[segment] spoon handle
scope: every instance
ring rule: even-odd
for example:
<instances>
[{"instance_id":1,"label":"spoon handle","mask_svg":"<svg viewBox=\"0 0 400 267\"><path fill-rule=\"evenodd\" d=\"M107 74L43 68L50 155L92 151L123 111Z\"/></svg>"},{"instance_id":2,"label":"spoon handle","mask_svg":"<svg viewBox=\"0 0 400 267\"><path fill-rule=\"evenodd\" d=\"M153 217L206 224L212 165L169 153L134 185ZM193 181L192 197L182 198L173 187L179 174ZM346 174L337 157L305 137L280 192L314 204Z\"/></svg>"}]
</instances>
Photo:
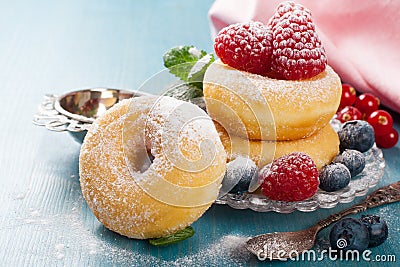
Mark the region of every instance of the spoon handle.
<instances>
[{"instance_id":1,"label":"spoon handle","mask_svg":"<svg viewBox=\"0 0 400 267\"><path fill-rule=\"evenodd\" d=\"M400 201L400 181L398 181L389 185L376 190L367 197L364 201L358 204L352 206L338 213L333 214L322 220L317 223L319 230L328 226L334 222L338 221L343 217L348 215L357 213L365 210L371 208L394 202Z\"/></svg>"}]
</instances>

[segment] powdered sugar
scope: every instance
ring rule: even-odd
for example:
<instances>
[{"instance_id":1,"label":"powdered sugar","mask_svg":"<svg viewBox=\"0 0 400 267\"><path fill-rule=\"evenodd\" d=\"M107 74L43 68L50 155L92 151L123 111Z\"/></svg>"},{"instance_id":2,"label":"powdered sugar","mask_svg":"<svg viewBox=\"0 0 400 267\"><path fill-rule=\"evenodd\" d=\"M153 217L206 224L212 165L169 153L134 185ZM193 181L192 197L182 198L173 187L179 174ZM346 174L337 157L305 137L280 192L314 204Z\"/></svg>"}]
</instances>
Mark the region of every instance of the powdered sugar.
<instances>
[{"instance_id":1,"label":"powdered sugar","mask_svg":"<svg viewBox=\"0 0 400 267\"><path fill-rule=\"evenodd\" d=\"M190 54L196 57L200 57L201 53L201 51L195 47L190 47L188 51ZM182 46L179 46L179 48L182 48Z\"/></svg>"},{"instance_id":2,"label":"powdered sugar","mask_svg":"<svg viewBox=\"0 0 400 267\"><path fill-rule=\"evenodd\" d=\"M188 79L191 79L193 75L194 75L199 72L206 66L209 64L212 58L210 54L208 54L198 60L191 69L188 75ZM190 53L190 50L189 51Z\"/></svg>"},{"instance_id":3,"label":"powdered sugar","mask_svg":"<svg viewBox=\"0 0 400 267\"><path fill-rule=\"evenodd\" d=\"M147 105L131 102L125 123L124 136L125 151L139 151L143 151L128 156L127 164L137 183L147 192L160 201L174 205L183 206L191 205L197 201L192 195L203 195L203 203L212 202L219 188L214 185L189 190L181 188L197 182L192 174L198 173L215 164L215 156L223 151L218 142L218 135L211 120L204 111L189 103L168 97L160 97L142 101L148 101ZM136 166L137 159L145 150L150 151L154 158L153 163L144 172ZM184 175L186 179L179 179L176 184L180 187L165 182L162 178L174 169L178 169L190 175ZM137 119L137 114L146 114L145 118L140 115Z\"/></svg>"},{"instance_id":4,"label":"powdered sugar","mask_svg":"<svg viewBox=\"0 0 400 267\"><path fill-rule=\"evenodd\" d=\"M280 103L282 107L295 105L299 112L307 108L314 103L327 103L331 101L333 96L339 93L337 89L340 84L340 79L331 67L327 66L325 72L306 80L279 80L259 75L237 70L226 65L217 60L209 66L204 79L205 83L217 84L221 85L239 95L248 102L257 102L262 104L266 102L270 105L274 103Z\"/></svg>"},{"instance_id":5,"label":"powdered sugar","mask_svg":"<svg viewBox=\"0 0 400 267\"><path fill-rule=\"evenodd\" d=\"M58 258L59 260L64 258L65 256L64 252L65 246L64 244L57 244L53 247L55 247L56 256L57 260Z\"/></svg>"},{"instance_id":6,"label":"powdered sugar","mask_svg":"<svg viewBox=\"0 0 400 267\"><path fill-rule=\"evenodd\" d=\"M132 239L130 240L107 230L90 215L85 221L82 213L90 212L85 206L84 200L79 191L79 186L76 184L70 189L75 197L74 202L66 204L73 207L66 212L53 214L47 210L39 213L29 225L19 223L19 227L34 227L35 232L45 236L47 232L52 232L52 237L48 239L45 252L47 258L46 262L50 265L62 265L66 263L73 263L78 266L97 264L124 266L215 266L221 264L239 266L246 266L253 257L245 248L244 244L248 238L243 236L228 234L216 239L208 244L197 245L199 235L205 233L197 233L190 239L191 249L186 253L179 252L179 255L166 258L158 255L175 248L171 247L159 248L153 247L149 250L145 241ZM31 211L27 210L18 220L24 223L30 217ZM36 207L30 210L38 211Z\"/></svg>"},{"instance_id":7,"label":"powdered sugar","mask_svg":"<svg viewBox=\"0 0 400 267\"><path fill-rule=\"evenodd\" d=\"M253 256L244 246L245 242L250 238L239 236L231 235L223 236L223 237L209 247L204 249L193 255L189 255L179 259L172 263L172 265L177 266L188 266L192 265L199 266L215 266L221 264L222 261L226 267L227 265L244 266L248 265L248 260Z\"/></svg>"},{"instance_id":8,"label":"powdered sugar","mask_svg":"<svg viewBox=\"0 0 400 267\"><path fill-rule=\"evenodd\" d=\"M127 236L137 238L145 238L149 232L153 235L167 234L183 228L198 218L217 197L224 170L225 152L212 122L203 110L192 104L167 97L140 97L120 102L94 123L100 125L93 134L90 130L81 148L80 161L80 171L82 191L90 207L102 223L112 230ZM195 208L183 211L175 207ZM203 170L208 170L209 175L202 174ZM148 156L151 151L152 159Z\"/></svg>"},{"instance_id":9,"label":"powdered sugar","mask_svg":"<svg viewBox=\"0 0 400 267\"><path fill-rule=\"evenodd\" d=\"M248 266L248 261L254 256L244 248L244 244L248 238L234 235L227 235L222 237L214 243L209 246L201 248L196 252L173 260L165 260L152 256L143 254L125 249L117 249L114 247L106 247L110 252L106 254L111 261L115 264L128 264L138 266L150 265L155 266L216 266L222 263L226 266L230 265L239 266Z\"/></svg>"},{"instance_id":10,"label":"powdered sugar","mask_svg":"<svg viewBox=\"0 0 400 267\"><path fill-rule=\"evenodd\" d=\"M334 114L340 101L341 89L340 77L328 66L325 71L309 79L301 80L279 80L234 69L218 61L214 61L208 68L204 77L204 93L207 109L211 117L220 123L222 122L227 131L239 137L257 140L294 140L308 137L326 125ZM242 131L244 125L246 131Z\"/></svg>"}]
</instances>

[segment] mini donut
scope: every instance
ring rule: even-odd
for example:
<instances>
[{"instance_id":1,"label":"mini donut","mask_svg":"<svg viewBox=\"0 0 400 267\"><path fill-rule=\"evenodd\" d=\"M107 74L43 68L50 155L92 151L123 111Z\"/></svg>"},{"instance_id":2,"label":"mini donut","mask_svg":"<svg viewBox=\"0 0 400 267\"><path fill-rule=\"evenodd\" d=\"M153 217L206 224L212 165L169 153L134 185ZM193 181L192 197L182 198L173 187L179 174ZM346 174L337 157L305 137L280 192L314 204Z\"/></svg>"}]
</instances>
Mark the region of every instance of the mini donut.
<instances>
[{"instance_id":1,"label":"mini donut","mask_svg":"<svg viewBox=\"0 0 400 267\"><path fill-rule=\"evenodd\" d=\"M215 122L216 127L228 156L228 162L239 156L246 156L252 159L260 168L272 162L273 160L293 152L302 152L309 155L315 163L318 169L332 162L333 158L339 153L339 139L337 134L329 124L313 135L309 137L292 141L259 141L244 139L229 134L220 124Z\"/></svg>"},{"instance_id":2,"label":"mini donut","mask_svg":"<svg viewBox=\"0 0 400 267\"><path fill-rule=\"evenodd\" d=\"M294 140L310 136L327 125L339 106L341 95L341 80L331 67L327 66L323 72L311 78L302 80L279 80L234 69L218 60L211 64L206 71L204 79L204 95L208 113L214 120L225 123L227 129L235 135L243 138L257 140L267 140L271 141Z\"/></svg>"},{"instance_id":3,"label":"mini donut","mask_svg":"<svg viewBox=\"0 0 400 267\"><path fill-rule=\"evenodd\" d=\"M96 120L84 139L79 158L79 170L82 193L89 207L100 222L109 229L127 237L141 239L161 237L184 228L199 218L211 205L217 197L226 166L226 153L211 118L202 110L193 104L168 97L143 96L122 101L110 109Z\"/></svg>"}]
</instances>

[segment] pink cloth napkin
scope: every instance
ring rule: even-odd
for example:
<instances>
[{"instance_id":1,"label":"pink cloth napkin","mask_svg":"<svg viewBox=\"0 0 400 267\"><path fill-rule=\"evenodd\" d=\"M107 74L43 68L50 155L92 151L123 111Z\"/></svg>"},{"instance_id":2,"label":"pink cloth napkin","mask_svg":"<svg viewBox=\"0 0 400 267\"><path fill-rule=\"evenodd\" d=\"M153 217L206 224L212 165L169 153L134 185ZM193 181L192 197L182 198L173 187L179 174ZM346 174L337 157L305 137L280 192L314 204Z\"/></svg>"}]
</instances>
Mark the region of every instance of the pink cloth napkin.
<instances>
[{"instance_id":1,"label":"pink cloth napkin","mask_svg":"<svg viewBox=\"0 0 400 267\"><path fill-rule=\"evenodd\" d=\"M311 10L318 32L326 51L329 65L333 67L343 81L352 84L359 92L369 92L379 97L382 104L400 113L400 1L385 0L381 1L371 0L326 0L322 1L308 0L298 0L297 2ZM281 0L216 0L209 11L212 35L215 36L221 28L233 23L251 20L255 20L267 23Z\"/></svg>"}]
</instances>

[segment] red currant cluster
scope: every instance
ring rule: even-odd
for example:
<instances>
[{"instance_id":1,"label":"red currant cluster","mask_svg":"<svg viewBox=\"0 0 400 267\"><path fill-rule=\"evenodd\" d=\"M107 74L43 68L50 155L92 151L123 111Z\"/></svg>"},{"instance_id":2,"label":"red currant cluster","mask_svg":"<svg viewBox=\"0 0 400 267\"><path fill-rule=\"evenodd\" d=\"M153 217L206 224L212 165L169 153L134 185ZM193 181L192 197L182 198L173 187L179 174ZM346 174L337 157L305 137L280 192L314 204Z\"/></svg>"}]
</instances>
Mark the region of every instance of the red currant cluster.
<instances>
[{"instance_id":1,"label":"red currant cluster","mask_svg":"<svg viewBox=\"0 0 400 267\"><path fill-rule=\"evenodd\" d=\"M372 94L366 93L357 96L356 91L350 84L342 84L342 93L341 100L338 111L336 114L335 118L343 122L351 120L366 120L374 128L375 134L375 140L378 147L385 148L390 148L396 145L398 138L398 132L393 127L393 120L391 115L387 111L378 109L380 104L379 99Z\"/></svg>"}]
</instances>

